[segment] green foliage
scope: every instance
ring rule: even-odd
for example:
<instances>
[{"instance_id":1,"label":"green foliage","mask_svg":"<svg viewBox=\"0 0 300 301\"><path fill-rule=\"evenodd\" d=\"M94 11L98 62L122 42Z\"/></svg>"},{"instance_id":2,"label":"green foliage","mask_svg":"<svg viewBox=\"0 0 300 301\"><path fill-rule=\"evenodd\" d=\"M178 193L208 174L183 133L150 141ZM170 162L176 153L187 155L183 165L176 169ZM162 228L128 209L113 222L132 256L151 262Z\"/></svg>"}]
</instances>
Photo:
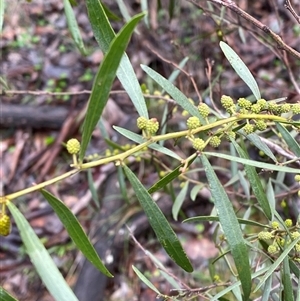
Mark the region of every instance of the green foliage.
<instances>
[{"instance_id":1,"label":"green foliage","mask_svg":"<svg viewBox=\"0 0 300 301\"><path fill-rule=\"evenodd\" d=\"M69 140L66 145L72 159L71 170L50 180L11 194L0 197L1 213L0 233L7 235L10 229L7 222L6 207L11 213L18 228L27 253L46 287L56 300L78 300L55 265L49 254L22 213L17 208L12 201L25 194L40 191L60 219L76 246L91 263L107 277L113 276L104 265L76 217L63 202L45 190L46 186L56 183L88 169L88 184L98 207L100 207L97 192L94 187L90 169L113 162L117 166L119 185L125 204L133 197L137 199L149 222L159 242L176 265L191 274L194 268L169 220L154 200L154 193L164 189L174 202L170 214L175 222L185 216L183 206L189 195L193 201L203 189L208 189L214 207L210 215L187 218L184 222L195 223L210 222L216 225L212 239L219 253L210 265L209 286L205 288L180 290L179 277L173 278L152 254L146 253L154 264L160 268L160 273L178 292L178 296L169 296L159 291L139 269L132 265L137 277L162 298L174 300L193 297L202 294L209 300L248 300L261 296L263 300L269 300L272 293L276 294L273 300L295 300L295 284L300 277L300 224L288 218L283 220L276 205L276 184L289 173L296 174L295 181L299 184L299 169L292 164L299 161L300 148L296 138L300 125L292 116L300 112L299 104L291 104L262 99L258 84L249 70L234 50L224 42L220 42L220 48L236 72L252 92L256 102L243 98L236 99L224 94L212 108L200 99L197 105L173 84L180 71L174 71L168 79L149 67L142 64L141 69L163 90L152 94L166 100L171 97L174 104L174 112L181 112L187 129L181 130L170 128L167 103L160 115L150 118L144 97L133 68L125 52L131 36L142 19L150 26L144 12L135 16L115 35L108 18L119 19L97 0L86 0L90 22L96 39L105 55L95 78L84 121L81 143L75 139ZM100 126L108 146L108 152L103 156L92 157L87 163L84 159L93 131L100 120L116 75L122 83L139 115L137 126L141 131L141 135L114 125L117 132L135 144L123 146L110 141L100 121ZM154 162L159 176L149 189L137 176L128 158L147 164ZM72 8L68 0L63 0L70 31L79 50L85 55L84 46ZM15 300L4 289L0 287L0 300ZM283 287L284 299L279 292L272 292L273 281ZM171 20L176 10L175 1L169 1L169 15ZM264 159L258 160L249 153L253 150L264 153ZM124 17L128 18L128 12L123 1L118 1ZM240 195L242 190L246 198L231 198L228 193ZM224 271L222 266L226 268L222 281L218 282L220 272ZM229 180L225 183L227 178L218 172L226 170ZM272 138L272 145L260 137ZM148 97L151 93L147 87L143 87ZM227 166L223 168L216 164L221 161ZM4 13L0 8L0 26ZM271 171L265 178L260 175L267 171ZM187 61L186 57L180 65L182 69ZM289 150L289 161L284 155ZM190 177L191 173L197 173L197 177ZM147 7L147 3L142 1L143 7ZM230 142L230 153L227 149ZM279 147L281 154L276 153ZM218 147L218 151L210 150Z\"/></svg>"}]
</instances>

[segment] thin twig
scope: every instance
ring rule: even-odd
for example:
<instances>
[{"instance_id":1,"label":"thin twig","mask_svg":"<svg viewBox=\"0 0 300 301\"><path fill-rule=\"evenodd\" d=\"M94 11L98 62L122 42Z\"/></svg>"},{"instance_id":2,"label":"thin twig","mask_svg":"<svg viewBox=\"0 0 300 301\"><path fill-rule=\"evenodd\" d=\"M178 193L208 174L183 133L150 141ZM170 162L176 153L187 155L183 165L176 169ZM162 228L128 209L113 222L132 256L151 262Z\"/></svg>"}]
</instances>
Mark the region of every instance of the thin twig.
<instances>
[{"instance_id":1,"label":"thin twig","mask_svg":"<svg viewBox=\"0 0 300 301\"><path fill-rule=\"evenodd\" d=\"M289 10L298 23L300 24L300 15L297 14L292 6L291 2L289 1L291 0L286 0L285 3L285 5L284 5L287 10Z\"/></svg>"},{"instance_id":2,"label":"thin twig","mask_svg":"<svg viewBox=\"0 0 300 301\"><path fill-rule=\"evenodd\" d=\"M145 43L145 46L158 57L163 61L171 65L175 68L179 70L187 76L191 81L196 93L199 100L199 103L202 103L202 98L195 81L193 76L182 68L173 62L165 58L151 47L151 46L147 44L149 43Z\"/></svg>"},{"instance_id":3,"label":"thin twig","mask_svg":"<svg viewBox=\"0 0 300 301\"><path fill-rule=\"evenodd\" d=\"M255 26L263 31L267 34L278 44L278 48L284 49L292 55L299 59L300 59L300 53L288 45L282 40L280 36L273 32L270 28L253 17L246 12L239 8L236 4L236 3L231 0L224 0L226 1L218 0L207 0L209 1L216 4L221 5L229 9L235 13L239 16L251 23ZM194 0L186 0L192 3L198 7L198 3Z\"/></svg>"}]
</instances>

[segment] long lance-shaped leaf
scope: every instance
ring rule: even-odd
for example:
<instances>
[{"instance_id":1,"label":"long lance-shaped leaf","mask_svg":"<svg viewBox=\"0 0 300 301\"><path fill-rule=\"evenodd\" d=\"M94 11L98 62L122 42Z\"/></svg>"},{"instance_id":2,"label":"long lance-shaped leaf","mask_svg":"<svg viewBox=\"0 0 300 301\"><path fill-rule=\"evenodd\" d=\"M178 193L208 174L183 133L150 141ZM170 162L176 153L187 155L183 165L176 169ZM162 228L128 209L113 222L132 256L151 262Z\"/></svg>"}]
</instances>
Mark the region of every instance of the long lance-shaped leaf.
<instances>
[{"instance_id":1,"label":"long lance-shaped leaf","mask_svg":"<svg viewBox=\"0 0 300 301\"><path fill-rule=\"evenodd\" d=\"M79 301L75 295L66 282L47 251L24 216L12 202L8 202L7 205L13 217L20 232L20 235L25 246L28 255L31 261L36 269L38 274L48 290L55 300L64 301Z\"/></svg>"},{"instance_id":2,"label":"long lance-shaped leaf","mask_svg":"<svg viewBox=\"0 0 300 301\"><path fill-rule=\"evenodd\" d=\"M197 222L207 222L218 221L220 220L218 216L196 216L184 220L183 223L188 222L188 223ZM237 218L239 224L255 226L263 228L267 227L266 226L265 224L259 223L255 221L242 219L243 218Z\"/></svg>"},{"instance_id":3,"label":"long lance-shaped leaf","mask_svg":"<svg viewBox=\"0 0 300 301\"><path fill-rule=\"evenodd\" d=\"M63 0L65 13L66 15L68 26L69 29L76 45L82 55L86 55L87 54L80 32L75 16L73 9L69 0Z\"/></svg>"},{"instance_id":4,"label":"long lance-shaped leaf","mask_svg":"<svg viewBox=\"0 0 300 301\"><path fill-rule=\"evenodd\" d=\"M233 156L221 153L211 152L202 152L206 155L213 156L240 163L246 165L252 166L263 169L268 170L278 171L285 172L294 173L298 174L299 173L299 169L290 167L272 164L257 161Z\"/></svg>"},{"instance_id":5,"label":"long lance-shaped leaf","mask_svg":"<svg viewBox=\"0 0 300 301\"><path fill-rule=\"evenodd\" d=\"M0 287L0 300L3 301L17 301L17 299L16 299L12 296L2 287Z\"/></svg>"},{"instance_id":6,"label":"long lance-shaped leaf","mask_svg":"<svg viewBox=\"0 0 300 301\"><path fill-rule=\"evenodd\" d=\"M283 138L288 145L290 150L298 157L300 157L300 147L298 143L290 133L282 124L278 123L276 123L276 126Z\"/></svg>"},{"instance_id":7,"label":"long lance-shaped leaf","mask_svg":"<svg viewBox=\"0 0 300 301\"><path fill-rule=\"evenodd\" d=\"M66 205L62 201L58 199L47 191L45 190L41 190L42 194L49 203L63 224L71 238L78 248L89 261L100 271L105 275L109 277L113 277L112 275L106 268L102 262L93 246L85 233L77 219Z\"/></svg>"},{"instance_id":8,"label":"long lance-shaped leaf","mask_svg":"<svg viewBox=\"0 0 300 301\"><path fill-rule=\"evenodd\" d=\"M254 167L249 165L244 165L245 170L252 189L254 194L256 197L258 202L267 218L270 220L273 218L271 208L265 192L261 183L261 181ZM241 157L245 159L249 159L249 157L247 153L234 141L236 140L231 140L231 141L236 149L240 156Z\"/></svg>"},{"instance_id":9,"label":"long lance-shaped leaf","mask_svg":"<svg viewBox=\"0 0 300 301\"><path fill-rule=\"evenodd\" d=\"M213 169L206 156L202 155L201 159L206 175L214 202L215 207L216 207L223 230L229 244L231 251L238 273L241 283L244 295L244 300L248 300L251 290L251 272L249 262L249 256L246 244L245 244L242 232L240 228L239 224L232 205L222 185L216 175Z\"/></svg>"},{"instance_id":10,"label":"long lance-shaped leaf","mask_svg":"<svg viewBox=\"0 0 300 301\"><path fill-rule=\"evenodd\" d=\"M138 22L143 18L144 14L137 15L128 23L123 28L114 39L111 44L110 48L105 56L96 76L89 101L88 107L83 126L83 130L80 154L78 158L82 161L93 131L100 118L108 99L109 95L116 73L118 67L133 31Z\"/></svg>"},{"instance_id":11,"label":"long lance-shaped leaf","mask_svg":"<svg viewBox=\"0 0 300 301\"><path fill-rule=\"evenodd\" d=\"M232 66L235 71L239 76L246 84L250 89L257 100L261 98L261 95L256 81L246 65L245 64L237 54L230 46L225 43L221 41L220 43L220 47L229 62Z\"/></svg>"},{"instance_id":12,"label":"long lance-shaped leaf","mask_svg":"<svg viewBox=\"0 0 300 301\"><path fill-rule=\"evenodd\" d=\"M141 68L155 81L169 94L171 95L171 96L179 105L193 116L197 116L201 121L204 125L206 123L204 119L200 114L196 106L194 106L184 94L168 80L155 71L149 67L141 64Z\"/></svg>"},{"instance_id":13,"label":"long lance-shaped leaf","mask_svg":"<svg viewBox=\"0 0 300 301\"><path fill-rule=\"evenodd\" d=\"M187 272L192 272L193 268L177 237L173 230L160 209L156 203L152 199L146 188L142 184L132 171L126 166L123 166L126 175L130 182L143 209L144 210L149 222L157 237L159 241L168 254L172 260Z\"/></svg>"},{"instance_id":14,"label":"long lance-shaped leaf","mask_svg":"<svg viewBox=\"0 0 300 301\"><path fill-rule=\"evenodd\" d=\"M282 279L284 294L284 300L287 301L291 301L295 300L295 298L293 294L293 288L291 274L289 264L289 258L290 257L286 256L283 261L282 275Z\"/></svg>"},{"instance_id":15,"label":"long lance-shaped leaf","mask_svg":"<svg viewBox=\"0 0 300 301\"><path fill-rule=\"evenodd\" d=\"M115 34L110 24L104 8L99 0L86 0L86 4L89 18L92 28L94 35L102 51L105 53L108 51L110 43L111 43L115 36ZM139 115L148 118L148 113L146 103L141 89L133 68L128 57L124 54L120 63L120 65L117 71L117 76L124 88L128 94Z\"/></svg>"}]
</instances>

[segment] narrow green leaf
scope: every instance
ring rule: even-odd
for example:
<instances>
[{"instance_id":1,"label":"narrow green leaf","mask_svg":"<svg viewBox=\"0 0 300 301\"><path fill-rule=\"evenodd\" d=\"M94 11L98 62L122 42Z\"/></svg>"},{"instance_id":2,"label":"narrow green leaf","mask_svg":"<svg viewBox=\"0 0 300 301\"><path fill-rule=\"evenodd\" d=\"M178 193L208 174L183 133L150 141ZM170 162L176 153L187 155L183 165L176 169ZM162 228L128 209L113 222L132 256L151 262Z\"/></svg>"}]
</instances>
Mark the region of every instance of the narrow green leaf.
<instances>
[{"instance_id":1,"label":"narrow green leaf","mask_svg":"<svg viewBox=\"0 0 300 301\"><path fill-rule=\"evenodd\" d=\"M193 222L208 222L219 221L219 217L217 216L195 216L197 217L192 217L184 220L183 223L188 222L188 223ZM265 224L262 224L255 221L242 219L241 218L237 218L238 223L241 224L247 225L256 226L263 228L267 227L266 226Z\"/></svg>"},{"instance_id":2,"label":"narrow green leaf","mask_svg":"<svg viewBox=\"0 0 300 301\"><path fill-rule=\"evenodd\" d=\"M172 207L172 213L173 219L177 221L178 219L178 215L184 201L186 197L188 189L189 183L190 182L186 181L183 187L178 194Z\"/></svg>"},{"instance_id":3,"label":"narrow green leaf","mask_svg":"<svg viewBox=\"0 0 300 301\"><path fill-rule=\"evenodd\" d=\"M257 292L259 289L265 282L275 271L278 267L283 261L286 256L287 258L290 251L291 251L300 240L300 237L299 237L294 240L288 245L287 245L282 253L271 266L269 266L267 271L261 279L259 283L255 289L253 293Z\"/></svg>"},{"instance_id":4,"label":"narrow green leaf","mask_svg":"<svg viewBox=\"0 0 300 301\"><path fill-rule=\"evenodd\" d=\"M42 195L43 195L55 212L63 224L71 238L74 242L78 248L89 261L100 271L105 275L109 277L114 277L106 268L102 262L93 246L84 231L82 227L77 219L66 205L62 201L58 199L47 191L45 190L41 190Z\"/></svg>"},{"instance_id":5,"label":"narrow green leaf","mask_svg":"<svg viewBox=\"0 0 300 301\"><path fill-rule=\"evenodd\" d=\"M119 7L119 9L123 17L126 21L127 22L129 21L131 17L130 16L128 9L123 0L116 0L117 3Z\"/></svg>"},{"instance_id":6,"label":"narrow green leaf","mask_svg":"<svg viewBox=\"0 0 300 301\"><path fill-rule=\"evenodd\" d=\"M24 216L12 202L8 202L7 205L13 217L20 232L21 237L26 249L26 251L32 263L36 269L38 274L48 290L55 300L64 301L79 301L75 295L68 285L53 261L51 257L45 248Z\"/></svg>"},{"instance_id":7,"label":"narrow green leaf","mask_svg":"<svg viewBox=\"0 0 300 301\"><path fill-rule=\"evenodd\" d=\"M103 2L102 0L101 2L100 2L103 8L103 10L108 19L114 21L121 21L122 19L111 11Z\"/></svg>"},{"instance_id":8,"label":"narrow green leaf","mask_svg":"<svg viewBox=\"0 0 300 301\"><path fill-rule=\"evenodd\" d=\"M105 53L108 51L110 44L114 38L115 34L110 24L104 8L99 0L85 0L86 4L90 21L94 35L102 51ZM120 63L120 65L117 71L117 76L124 88L128 94L139 115L147 118L149 117L145 100L140 86L138 80L136 76L133 68L127 55L124 54Z\"/></svg>"},{"instance_id":9,"label":"narrow green leaf","mask_svg":"<svg viewBox=\"0 0 300 301\"><path fill-rule=\"evenodd\" d=\"M81 161L82 161L93 131L98 122L100 117L107 102L109 95L116 73L118 66L126 48L132 33L137 24L144 15L145 14L138 14L130 22L125 25L112 42L110 48L106 54L101 64L95 79L90 97L86 115L83 125L83 130L81 146L79 157Z\"/></svg>"},{"instance_id":10,"label":"narrow green leaf","mask_svg":"<svg viewBox=\"0 0 300 301\"><path fill-rule=\"evenodd\" d=\"M206 123L202 116L200 114L196 106L194 106L184 94L168 80L155 71L149 67L141 64L141 68L155 81L176 101L179 105L193 116L197 116L201 121L204 125Z\"/></svg>"},{"instance_id":11,"label":"narrow green leaf","mask_svg":"<svg viewBox=\"0 0 300 301\"><path fill-rule=\"evenodd\" d=\"M248 250L244 241L243 235L241 230L236 216L232 205L222 185L216 175L211 165L206 157L202 153L201 159L203 166L205 169L206 175L214 202L215 207L216 207L223 230L229 244L231 251L239 277L241 282L245 300L248 300L251 290L251 271L249 263L249 257Z\"/></svg>"},{"instance_id":12,"label":"narrow green leaf","mask_svg":"<svg viewBox=\"0 0 300 301\"><path fill-rule=\"evenodd\" d=\"M269 220L273 220L275 211L276 211L276 202L274 190L273 188L271 179L270 178L267 185L266 194L267 200L268 200L272 215L271 219Z\"/></svg>"},{"instance_id":13,"label":"narrow green leaf","mask_svg":"<svg viewBox=\"0 0 300 301\"><path fill-rule=\"evenodd\" d=\"M0 300L3 301L17 301L17 299L16 299L12 296L2 287L0 287Z\"/></svg>"},{"instance_id":14,"label":"narrow green leaf","mask_svg":"<svg viewBox=\"0 0 300 301\"><path fill-rule=\"evenodd\" d=\"M292 283L291 274L289 264L289 258L290 257L286 256L283 261L282 278L283 287L284 301L294 301L295 299L293 294L293 290Z\"/></svg>"},{"instance_id":15,"label":"narrow green leaf","mask_svg":"<svg viewBox=\"0 0 300 301\"><path fill-rule=\"evenodd\" d=\"M162 178L156 183L151 187L148 189L148 193L151 194L163 188L172 181L176 178L182 173L181 170L181 169L184 165L184 163L182 163L175 169ZM187 166L188 168L196 158L195 156L194 158L189 161Z\"/></svg>"},{"instance_id":16,"label":"narrow green leaf","mask_svg":"<svg viewBox=\"0 0 300 301\"><path fill-rule=\"evenodd\" d=\"M140 272L138 268L137 268L133 265L132 264L132 268L142 282L143 282L151 289L156 293L159 295L162 295L152 283Z\"/></svg>"},{"instance_id":17,"label":"narrow green leaf","mask_svg":"<svg viewBox=\"0 0 300 301\"><path fill-rule=\"evenodd\" d=\"M80 32L76 19L73 9L69 0L63 0L65 13L66 15L68 26L69 29L76 45L79 51L80 51L82 55L86 55L87 54Z\"/></svg>"},{"instance_id":18,"label":"narrow green leaf","mask_svg":"<svg viewBox=\"0 0 300 301\"><path fill-rule=\"evenodd\" d=\"M88 169L87 172L88 184L90 192L91 192L92 198L97 208L100 209L100 204L98 194L95 188L95 187L94 183L91 169Z\"/></svg>"},{"instance_id":19,"label":"narrow green leaf","mask_svg":"<svg viewBox=\"0 0 300 301\"><path fill-rule=\"evenodd\" d=\"M276 158L270 149L260 138L256 133L252 133L248 135L247 134L247 139L249 139L258 149L262 151L270 158L276 163L278 162Z\"/></svg>"},{"instance_id":20,"label":"narrow green leaf","mask_svg":"<svg viewBox=\"0 0 300 301\"><path fill-rule=\"evenodd\" d=\"M273 278L271 275L266 281L263 289L262 300L260 301L268 301L271 299L269 298L272 287L272 282Z\"/></svg>"},{"instance_id":21,"label":"narrow green leaf","mask_svg":"<svg viewBox=\"0 0 300 301\"><path fill-rule=\"evenodd\" d=\"M126 175L129 180L142 207L145 213L152 228L156 234L157 238L172 260L183 269L188 272L192 272L193 268L176 235L167 220L158 206L152 199L146 188L142 184L132 171L125 165L123 167Z\"/></svg>"},{"instance_id":22,"label":"narrow green leaf","mask_svg":"<svg viewBox=\"0 0 300 301\"><path fill-rule=\"evenodd\" d=\"M220 45L221 49L229 62L232 66L233 68L239 76L246 84L250 89L257 100L261 98L261 95L256 81L246 65L245 64L233 49L228 45L222 41L221 40Z\"/></svg>"},{"instance_id":23,"label":"narrow green leaf","mask_svg":"<svg viewBox=\"0 0 300 301\"><path fill-rule=\"evenodd\" d=\"M296 140L292 137L288 130L282 125L280 123L276 123L276 126L283 138L287 144L290 150L298 157L300 157L300 147Z\"/></svg>"},{"instance_id":24,"label":"narrow green leaf","mask_svg":"<svg viewBox=\"0 0 300 301\"><path fill-rule=\"evenodd\" d=\"M2 32L3 23L4 17L5 6L5 2L4 0L0 0L0 32Z\"/></svg>"},{"instance_id":25,"label":"narrow green leaf","mask_svg":"<svg viewBox=\"0 0 300 301\"><path fill-rule=\"evenodd\" d=\"M261 183L261 181L254 167L249 165L244 165L245 171L251 187L253 192L256 197L258 202L267 218L270 220L272 220L273 215L265 192ZM232 139L231 142L233 144L237 151L240 157L245 159L249 159L249 157L247 153L237 144L235 140Z\"/></svg>"},{"instance_id":26,"label":"narrow green leaf","mask_svg":"<svg viewBox=\"0 0 300 301\"><path fill-rule=\"evenodd\" d=\"M228 160L233 161L247 165L256 167L267 170L279 171L293 173L299 174L299 169L283 166L266 163L237 157L225 154L213 152L202 152L206 155L222 158Z\"/></svg>"},{"instance_id":27,"label":"narrow green leaf","mask_svg":"<svg viewBox=\"0 0 300 301\"><path fill-rule=\"evenodd\" d=\"M145 142L146 141L142 136L135 133L126 129L117 126L113 126L114 129L121 134L127 138L135 142L140 144ZM183 159L180 157L174 152L166 148L155 143L151 144L148 147L159 152L169 156L181 161Z\"/></svg>"}]
</instances>

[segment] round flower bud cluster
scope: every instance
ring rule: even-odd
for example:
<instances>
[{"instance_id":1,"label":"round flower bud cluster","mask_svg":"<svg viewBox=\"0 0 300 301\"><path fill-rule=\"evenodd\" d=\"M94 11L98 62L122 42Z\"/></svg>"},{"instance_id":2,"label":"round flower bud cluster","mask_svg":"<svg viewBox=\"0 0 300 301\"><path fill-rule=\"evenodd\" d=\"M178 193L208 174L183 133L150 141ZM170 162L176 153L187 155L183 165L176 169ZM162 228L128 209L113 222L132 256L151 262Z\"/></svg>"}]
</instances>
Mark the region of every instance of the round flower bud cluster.
<instances>
[{"instance_id":1,"label":"round flower bud cluster","mask_svg":"<svg viewBox=\"0 0 300 301\"><path fill-rule=\"evenodd\" d=\"M300 244L299 243L295 245L295 249L297 253L298 252L299 254L300 250Z\"/></svg>"},{"instance_id":2,"label":"round flower bud cluster","mask_svg":"<svg viewBox=\"0 0 300 301\"><path fill-rule=\"evenodd\" d=\"M252 107L250 108L252 112L256 114L260 112L261 110L261 106L257 103L250 106Z\"/></svg>"},{"instance_id":3,"label":"round flower bud cluster","mask_svg":"<svg viewBox=\"0 0 300 301\"><path fill-rule=\"evenodd\" d=\"M291 108L290 104L286 103L285 103L281 105L280 108L280 112L282 113L286 113L290 111L291 109Z\"/></svg>"},{"instance_id":4,"label":"round flower bud cluster","mask_svg":"<svg viewBox=\"0 0 300 301\"><path fill-rule=\"evenodd\" d=\"M0 213L0 235L5 236L9 235L9 234L11 230L11 224L10 217L8 215Z\"/></svg>"},{"instance_id":5,"label":"round flower bud cluster","mask_svg":"<svg viewBox=\"0 0 300 301\"><path fill-rule=\"evenodd\" d=\"M300 182L300 174L297 174L297 176L296 174L294 178L296 182Z\"/></svg>"},{"instance_id":6,"label":"round flower bud cluster","mask_svg":"<svg viewBox=\"0 0 300 301\"><path fill-rule=\"evenodd\" d=\"M246 134L250 134L254 132L254 125L250 124L251 123L247 123L243 128L246 133Z\"/></svg>"},{"instance_id":7,"label":"round flower bud cluster","mask_svg":"<svg viewBox=\"0 0 300 301\"><path fill-rule=\"evenodd\" d=\"M274 230L280 229L279 228L279 223L277 221L272 221L271 226Z\"/></svg>"},{"instance_id":8,"label":"round flower bud cluster","mask_svg":"<svg viewBox=\"0 0 300 301\"><path fill-rule=\"evenodd\" d=\"M261 120L257 120L255 123L255 126L258 130L263 131L267 128L267 122L266 124L265 120L259 119Z\"/></svg>"},{"instance_id":9,"label":"round flower bud cluster","mask_svg":"<svg viewBox=\"0 0 300 301\"><path fill-rule=\"evenodd\" d=\"M208 117L208 116L210 112L210 108L204 103L202 103L198 105L198 110L201 116L205 118Z\"/></svg>"},{"instance_id":10,"label":"round flower bud cluster","mask_svg":"<svg viewBox=\"0 0 300 301\"><path fill-rule=\"evenodd\" d=\"M286 227L288 227L288 228L293 226L293 223L291 219L286 219L285 222Z\"/></svg>"},{"instance_id":11,"label":"round flower bud cluster","mask_svg":"<svg viewBox=\"0 0 300 301\"><path fill-rule=\"evenodd\" d=\"M278 247L275 245L269 245L268 249L268 253L272 255L277 253L278 251Z\"/></svg>"},{"instance_id":12,"label":"round flower bud cluster","mask_svg":"<svg viewBox=\"0 0 300 301\"><path fill-rule=\"evenodd\" d=\"M146 127L146 131L151 135L157 134L155 133L158 131L159 127L159 123L156 118L151 118L147 123Z\"/></svg>"},{"instance_id":13,"label":"round flower bud cluster","mask_svg":"<svg viewBox=\"0 0 300 301\"><path fill-rule=\"evenodd\" d=\"M259 99L257 102L258 105L260 106L261 110L264 110L268 108L268 105L266 100L264 99Z\"/></svg>"},{"instance_id":14,"label":"round flower bud cluster","mask_svg":"<svg viewBox=\"0 0 300 301\"><path fill-rule=\"evenodd\" d=\"M273 234L269 232L265 231L262 231L258 233L258 238L259 240L263 240L265 241L269 240L273 238Z\"/></svg>"},{"instance_id":15,"label":"round flower bud cluster","mask_svg":"<svg viewBox=\"0 0 300 301\"><path fill-rule=\"evenodd\" d=\"M236 132L232 131L230 131L226 133L226 136L229 141L231 139L229 138L235 139L236 137Z\"/></svg>"},{"instance_id":16,"label":"round flower bud cluster","mask_svg":"<svg viewBox=\"0 0 300 301\"><path fill-rule=\"evenodd\" d=\"M73 155L73 154L77 154L80 150L80 143L77 139L73 138L69 140L68 139L66 146L68 152Z\"/></svg>"},{"instance_id":17,"label":"round flower bud cluster","mask_svg":"<svg viewBox=\"0 0 300 301\"><path fill-rule=\"evenodd\" d=\"M201 126L201 123L198 117L194 116L190 117L187 120L187 126L189 130L195 129Z\"/></svg>"},{"instance_id":18,"label":"round flower bud cluster","mask_svg":"<svg viewBox=\"0 0 300 301\"><path fill-rule=\"evenodd\" d=\"M192 144L193 148L197 150L198 151L202 151L204 148L206 144L203 139L199 138L195 138L194 140L193 138Z\"/></svg>"},{"instance_id":19,"label":"round flower bud cluster","mask_svg":"<svg viewBox=\"0 0 300 301\"><path fill-rule=\"evenodd\" d=\"M291 233L291 237L294 241L296 239L300 236L300 233L297 231Z\"/></svg>"},{"instance_id":20,"label":"round flower bud cluster","mask_svg":"<svg viewBox=\"0 0 300 301\"><path fill-rule=\"evenodd\" d=\"M159 123L156 118L151 118L149 121L147 118L143 117L139 117L137 120L137 127L142 130L144 130L147 134L152 135L156 134L159 128Z\"/></svg>"},{"instance_id":21,"label":"round flower bud cluster","mask_svg":"<svg viewBox=\"0 0 300 301\"><path fill-rule=\"evenodd\" d=\"M214 136L209 140L209 144L213 147L218 147L220 145L221 141L221 140L218 136Z\"/></svg>"},{"instance_id":22,"label":"round flower bud cluster","mask_svg":"<svg viewBox=\"0 0 300 301\"><path fill-rule=\"evenodd\" d=\"M234 104L233 99L229 96L223 95L221 98L221 103L222 105L226 110L232 108L230 107L234 106Z\"/></svg>"},{"instance_id":23,"label":"round flower bud cluster","mask_svg":"<svg viewBox=\"0 0 300 301\"><path fill-rule=\"evenodd\" d=\"M237 101L238 104L240 108L249 109L250 109L251 105L252 105L251 101L248 100L244 98L239 98Z\"/></svg>"},{"instance_id":24,"label":"round flower bud cluster","mask_svg":"<svg viewBox=\"0 0 300 301\"><path fill-rule=\"evenodd\" d=\"M138 117L137 120L137 127L142 130L145 130L147 125L148 119L142 116L140 117Z\"/></svg>"},{"instance_id":25,"label":"round flower bud cluster","mask_svg":"<svg viewBox=\"0 0 300 301\"><path fill-rule=\"evenodd\" d=\"M296 104L291 105L291 109L293 114L300 114L300 103L296 103Z\"/></svg>"}]
</instances>

